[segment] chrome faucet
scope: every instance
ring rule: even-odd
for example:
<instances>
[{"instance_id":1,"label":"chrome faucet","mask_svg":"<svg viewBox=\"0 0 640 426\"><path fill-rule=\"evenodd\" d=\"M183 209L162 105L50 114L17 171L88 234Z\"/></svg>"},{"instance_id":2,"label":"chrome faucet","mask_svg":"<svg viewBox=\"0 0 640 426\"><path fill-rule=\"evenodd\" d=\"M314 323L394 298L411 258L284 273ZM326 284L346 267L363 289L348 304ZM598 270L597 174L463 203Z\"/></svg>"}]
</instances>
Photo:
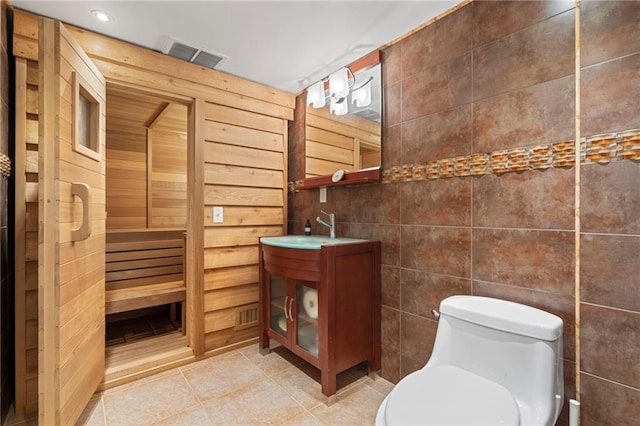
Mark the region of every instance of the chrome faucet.
<instances>
[{"instance_id":1,"label":"chrome faucet","mask_svg":"<svg viewBox=\"0 0 640 426\"><path fill-rule=\"evenodd\" d=\"M335 238L335 214L333 213L325 213L327 212L321 210L321 214L322 213L328 216L329 216L330 222L328 222L320 217L318 216L316 220L319 223L329 228L330 230L330 238Z\"/></svg>"}]
</instances>

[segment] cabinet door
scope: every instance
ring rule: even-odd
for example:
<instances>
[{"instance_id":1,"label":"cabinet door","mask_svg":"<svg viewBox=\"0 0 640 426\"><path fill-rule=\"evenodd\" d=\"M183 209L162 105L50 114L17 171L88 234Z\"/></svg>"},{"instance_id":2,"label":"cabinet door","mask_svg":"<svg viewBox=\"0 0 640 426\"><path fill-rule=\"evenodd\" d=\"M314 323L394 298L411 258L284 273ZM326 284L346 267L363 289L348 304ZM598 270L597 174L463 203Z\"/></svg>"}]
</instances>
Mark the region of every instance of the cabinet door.
<instances>
[{"instance_id":1,"label":"cabinet door","mask_svg":"<svg viewBox=\"0 0 640 426\"><path fill-rule=\"evenodd\" d=\"M292 301L288 293L288 284L286 278L278 275L269 273L267 277L269 285L269 289L268 293L269 297L268 311L269 325L270 330L275 334L271 335L280 343L288 346L289 340L287 333L289 324L288 308Z\"/></svg>"},{"instance_id":2,"label":"cabinet door","mask_svg":"<svg viewBox=\"0 0 640 426\"><path fill-rule=\"evenodd\" d=\"M294 327L295 333L291 336L296 349L305 351L316 358L318 357L318 293L316 284L307 282L297 281L294 286Z\"/></svg>"},{"instance_id":3,"label":"cabinet door","mask_svg":"<svg viewBox=\"0 0 640 426\"><path fill-rule=\"evenodd\" d=\"M74 424L104 376L105 356L104 293L105 271L105 200L104 127L105 79L60 22L40 17L39 24L39 218L39 317L39 373L38 380L39 424Z\"/></svg>"}]
</instances>

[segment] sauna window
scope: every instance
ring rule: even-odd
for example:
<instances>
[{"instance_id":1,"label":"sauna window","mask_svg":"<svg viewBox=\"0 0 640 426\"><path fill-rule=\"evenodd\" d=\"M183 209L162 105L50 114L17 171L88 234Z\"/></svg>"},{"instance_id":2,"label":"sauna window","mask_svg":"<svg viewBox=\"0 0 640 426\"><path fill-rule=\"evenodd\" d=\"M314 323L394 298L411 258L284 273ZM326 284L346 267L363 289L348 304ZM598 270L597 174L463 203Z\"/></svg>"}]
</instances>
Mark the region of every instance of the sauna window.
<instances>
[{"instance_id":1,"label":"sauna window","mask_svg":"<svg viewBox=\"0 0 640 426\"><path fill-rule=\"evenodd\" d=\"M101 152L101 138L100 134L103 106L98 95L84 79L80 74L74 71L74 95L73 99L74 117L74 130L73 134L74 142L74 150L97 161L101 161L102 157Z\"/></svg>"}]
</instances>

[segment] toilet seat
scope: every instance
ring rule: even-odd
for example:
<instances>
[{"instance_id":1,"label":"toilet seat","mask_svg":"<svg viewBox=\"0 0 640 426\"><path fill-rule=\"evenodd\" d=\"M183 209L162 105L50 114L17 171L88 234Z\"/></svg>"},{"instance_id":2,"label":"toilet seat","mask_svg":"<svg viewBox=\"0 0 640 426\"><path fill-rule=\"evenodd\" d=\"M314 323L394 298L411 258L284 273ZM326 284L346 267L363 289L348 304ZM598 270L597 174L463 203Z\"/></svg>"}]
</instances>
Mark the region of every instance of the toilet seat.
<instances>
[{"instance_id":1,"label":"toilet seat","mask_svg":"<svg viewBox=\"0 0 640 426\"><path fill-rule=\"evenodd\" d=\"M452 366L437 366L424 368L405 377L401 382L389 395L385 412L386 424L391 425L492 425L519 425L520 421L519 409L511 393L503 386L468 371Z\"/></svg>"}]
</instances>

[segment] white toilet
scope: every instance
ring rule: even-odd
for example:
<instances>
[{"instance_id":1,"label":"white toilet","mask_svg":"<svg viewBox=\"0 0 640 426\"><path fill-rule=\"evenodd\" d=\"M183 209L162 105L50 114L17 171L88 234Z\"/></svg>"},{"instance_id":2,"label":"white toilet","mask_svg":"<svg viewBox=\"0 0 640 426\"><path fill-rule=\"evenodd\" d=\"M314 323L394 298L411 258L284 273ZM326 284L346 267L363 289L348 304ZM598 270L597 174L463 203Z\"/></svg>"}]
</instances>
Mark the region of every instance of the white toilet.
<instances>
[{"instance_id":1,"label":"white toilet","mask_svg":"<svg viewBox=\"0 0 640 426\"><path fill-rule=\"evenodd\" d=\"M559 317L532 307L504 300L475 296L453 296L441 301L438 328L432 355L424 367L401 380L383 401L377 412L376 425L537 425L554 426L562 407L564 395L562 353L563 342L562 333L563 322Z\"/></svg>"}]
</instances>

